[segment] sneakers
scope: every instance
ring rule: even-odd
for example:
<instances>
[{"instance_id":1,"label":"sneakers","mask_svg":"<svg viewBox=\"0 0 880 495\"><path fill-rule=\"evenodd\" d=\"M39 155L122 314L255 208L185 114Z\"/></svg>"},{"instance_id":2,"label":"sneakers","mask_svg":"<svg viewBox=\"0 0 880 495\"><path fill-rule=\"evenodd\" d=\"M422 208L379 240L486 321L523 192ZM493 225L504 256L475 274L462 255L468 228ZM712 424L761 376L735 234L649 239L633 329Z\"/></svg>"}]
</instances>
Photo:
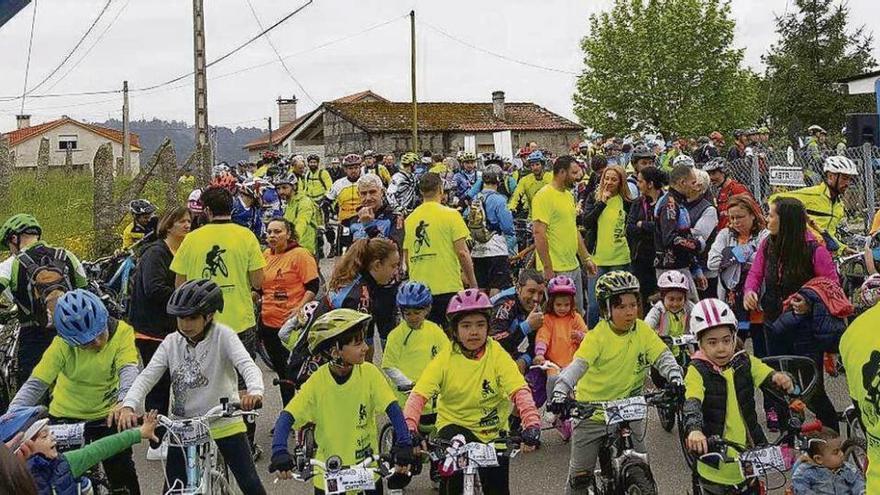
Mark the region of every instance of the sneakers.
<instances>
[{"instance_id":1,"label":"sneakers","mask_svg":"<svg viewBox=\"0 0 880 495\"><path fill-rule=\"evenodd\" d=\"M251 446L253 462L255 463L258 462L261 457L263 452L262 448L258 445L256 443Z\"/></svg>"},{"instance_id":2,"label":"sneakers","mask_svg":"<svg viewBox=\"0 0 880 495\"><path fill-rule=\"evenodd\" d=\"M159 447L149 447L146 453L146 459L149 461L156 461L165 460L167 457L168 447L168 443L162 442Z\"/></svg>"}]
</instances>

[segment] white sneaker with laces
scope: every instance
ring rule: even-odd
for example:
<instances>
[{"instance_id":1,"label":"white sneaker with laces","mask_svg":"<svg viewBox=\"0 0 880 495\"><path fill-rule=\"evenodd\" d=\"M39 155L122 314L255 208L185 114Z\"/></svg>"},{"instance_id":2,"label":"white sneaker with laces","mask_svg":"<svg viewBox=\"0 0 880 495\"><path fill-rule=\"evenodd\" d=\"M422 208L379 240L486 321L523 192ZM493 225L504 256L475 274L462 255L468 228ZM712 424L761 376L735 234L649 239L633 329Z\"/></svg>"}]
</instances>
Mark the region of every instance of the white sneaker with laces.
<instances>
[{"instance_id":1,"label":"white sneaker with laces","mask_svg":"<svg viewBox=\"0 0 880 495\"><path fill-rule=\"evenodd\" d=\"M146 459L150 461L155 461L164 460L167 458L168 444L164 442L157 448L149 447L146 453Z\"/></svg>"}]
</instances>

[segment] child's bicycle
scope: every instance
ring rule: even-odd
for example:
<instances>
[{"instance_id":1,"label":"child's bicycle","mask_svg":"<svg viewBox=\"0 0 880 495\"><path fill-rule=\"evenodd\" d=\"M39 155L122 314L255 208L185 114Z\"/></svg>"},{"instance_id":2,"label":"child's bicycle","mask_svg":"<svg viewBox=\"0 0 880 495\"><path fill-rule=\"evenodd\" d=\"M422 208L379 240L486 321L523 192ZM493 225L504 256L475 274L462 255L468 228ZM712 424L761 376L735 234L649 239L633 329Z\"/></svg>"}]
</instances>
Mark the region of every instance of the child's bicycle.
<instances>
[{"instance_id":1,"label":"child's bicycle","mask_svg":"<svg viewBox=\"0 0 880 495\"><path fill-rule=\"evenodd\" d=\"M60 453L78 449L86 446L86 430L103 429L105 424L104 418L87 422L64 422L47 425L56 442L56 449ZM101 495L113 493L128 493L127 489L111 491L109 483L101 467L100 462L87 471L80 479L79 493L86 495Z\"/></svg>"},{"instance_id":2,"label":"child's bicycle","mask_svg":"<svg viewBox=\"0 0 880 495\"><path fill-rule=\"evenodd\" d=\"M202 416L188 419L172 419L160 414L158 418L159 424L167 429L164 440L172 448L182 448L185 462L187 479L185 483L178 479L169 487L164 495L233 495L239 492L236 484L232 480L227 467L210 435L210 423L219 418L250 417L260 416L258 412L241 410L239 404L229 402L228 398L221 398L220 404L212 408Z\"/></svg>"},{"instance_id":3,"label":"child's bicycle","mask_svg":"<svg viewBox=\"0 0 880 495\"><path fill-rule=\"evenodd\" d=\"M396 442L393 425L389 421L380 428L379 443L380 458L391 458L393 448ZM431 435L436 431L434 424L419 424L419 434L425 439L429 439ZM397 390L403 393L410 393L415 384L411 383L410 384L397 387ZM421 473L422 467L420 463L411 468L411 474L415 476ZM401 490L394 490L388 489L389 495L396 495L404 492ZM431 474L431 480L435 481L435 473L432 465Z\"/></svg>"},{"instance_id":4,"label":"child's bicycle","mask_svg":"<svg viewBox=\"0 0 880 495\"><path fill-rule=\"evenodd\" d=\"M391 464L386 457L369 455L360 463L350 466L345 466L339 456L331 456L324 462L314 458L306 456L302 449L297 448L294 454L298 470L292 475L295 480L307 482L311 480L315 475L320 474L323 478L323 490L328 495L351 493L361 494L367 491L373 491L376 487L375 474L384 479L392 474Z\"/></svg>"},{"instance_id":5,"label":"child's bicycle","mask_svg":"<svg viewBox=\"0 0 880 495\"><path fill-rule=\"evenodd\" d=\"M506 457L511 460L519 453L521 446L521 439L517 437L501 437L489 443L467 442L463 435L458 434L450 440L437 438L429 439L428 444L428 454L432 462L437 463L441 477L449 477L459 471L463 473L463 495L478 495L483 493L479 477L479 469L499 466L499 458Z\"/></svg>"},{"instance_id":6,"label":"child's bicycle","mask_svg":"<svg viewBox=\"0 0 880 495\"><path fill-rule=\"evenodd\" d=\"M676 356L676 360L682 369L686 369L690 362L690 355L696 351L697 343L696 337L688 332L680 336L660 336L661 340L671 349L678 349ZM679 425L679 437L683 444L684 439L679 418L681 412L681 408L674 404L670 405L666 404L658 404L656 407L661 427L667 432L671 432L678 421Z\"/></svg>"},{"instance_id":7,"label":"child's bicycle","mask_svg":"<svg viewBox=\"0 0 880 495\"><path fill-rule=\"evenodd\" d=\"M859 415L855 407L852 404L839 414L841 422L845 423L847 440L843 444L843 451L846 460L852 462L859 470L864 475L867 471L868 466L867 443L867 437Z\"/></svg>"}]
</instances>

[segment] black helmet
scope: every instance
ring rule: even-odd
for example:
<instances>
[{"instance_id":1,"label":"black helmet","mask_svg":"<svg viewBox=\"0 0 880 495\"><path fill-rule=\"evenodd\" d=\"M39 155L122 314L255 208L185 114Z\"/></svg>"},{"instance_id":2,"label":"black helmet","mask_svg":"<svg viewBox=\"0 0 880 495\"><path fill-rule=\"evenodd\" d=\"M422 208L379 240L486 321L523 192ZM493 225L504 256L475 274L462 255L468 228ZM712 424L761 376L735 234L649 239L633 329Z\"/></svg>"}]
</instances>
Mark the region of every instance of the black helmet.
<instances>
[{"instance_id":1,"label":"black helmet","mask_svg":"<svg viewBox=\"0 0 880 495\"><path fill-rule=\"evenodd\" d=\"M187 317L197 315L206 315L223 310L224 304L222 291L216 283L207 279L193 279L184 283L173 292L166 306L166 311L170 316L181 317Z\"/></svg>"},{"instance_id":2,"label":"black helmet","mask_svg":"<svg viewBox=\"0 0 880 495\"><path fill-rule=\"evenodd\" d=\"M151 214L155 212L157 209L152 203L145 199L137 199L130 202L129 207L130 210L133 215Z\"/></svg>"},{"instance_id":3,"label":"black helmet","mask_svg":"<svg viewBox=\"0 0 880 495\"><path fill-rule=\"evenodd\" d=\"M320 157L316 154L310 154L307 158L307 162L309 162L313 161L320 162Z\"/></svg>"},{"instance_id":4,"label":"black helmet","mask_svg":"<svg viewBox=\"0 0 880 495\"><path fill-rule=\"evenodd\" d=\"M492 164L503 165L503 157L495 153L490 152L483 155L483 163L487 166Z\"/></svg>"},{"instance_id":5,"label":"black helmet","mask_svg":"<svg viewBox=\"0 0 880 495\"><path fill-rule=\"evenodd\" d=\"M647 146L643 144L638 144L633 150L632 160L647 159L655 159L655 155Z\"/></svg>"}]
</instances>

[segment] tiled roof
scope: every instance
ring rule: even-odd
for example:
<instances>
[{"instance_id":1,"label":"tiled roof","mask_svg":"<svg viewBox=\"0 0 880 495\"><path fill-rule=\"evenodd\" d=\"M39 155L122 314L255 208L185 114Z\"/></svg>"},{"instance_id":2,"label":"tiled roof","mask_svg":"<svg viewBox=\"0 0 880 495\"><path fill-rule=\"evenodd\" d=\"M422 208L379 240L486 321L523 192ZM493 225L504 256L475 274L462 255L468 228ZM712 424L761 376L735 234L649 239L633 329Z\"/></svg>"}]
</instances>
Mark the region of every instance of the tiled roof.
<instances>
[{"instance_id":1,"label":"tiled roof","mask_svg":"<svg viewBox=\"0 0 880 495\"><path fill-rule=\"evenodd\" d=\"M41 124L12 131L4 134L8 141L9 146L15 146L31 138L41 136L49 131L67 123L73 124L106 138L121 144L123 141L123 133L117 130L96 125L81 122L64 116L63 118ZM131 133L131 141L132 151L141 151L138 134Z\"/></svg>"},{"instance_id":2,"label":"tiled roof","mask_svg":"<svg viewBox=\"0 0 880 495\"><path fill-rule=\"evenodd\" d=\"M494 115L492 103L418 103L418 128L422 131L457 131L486 132L507 130L520 131L559 130L583 130L582 126L533 103L505 103L504 120L497 119ZM367 102L347 103L331 102L325 104L325 108L338 114L368 132L410 131L412 127L412 107L410 103L394 102Z\"/></svg>"},{"instance_id":3,"label":"tiled roof","mask_svg":"<svg viewBox=\"0 0 880 495\"><path fill-rule=\"evenodd\" d=\"M333 100L333 102L340 103L351 103L363 101L367 99L377 100L384 102L388 102L389 100L375 93L370 90L367 90L349 95Z\"/></svg>"}]
</instances>

